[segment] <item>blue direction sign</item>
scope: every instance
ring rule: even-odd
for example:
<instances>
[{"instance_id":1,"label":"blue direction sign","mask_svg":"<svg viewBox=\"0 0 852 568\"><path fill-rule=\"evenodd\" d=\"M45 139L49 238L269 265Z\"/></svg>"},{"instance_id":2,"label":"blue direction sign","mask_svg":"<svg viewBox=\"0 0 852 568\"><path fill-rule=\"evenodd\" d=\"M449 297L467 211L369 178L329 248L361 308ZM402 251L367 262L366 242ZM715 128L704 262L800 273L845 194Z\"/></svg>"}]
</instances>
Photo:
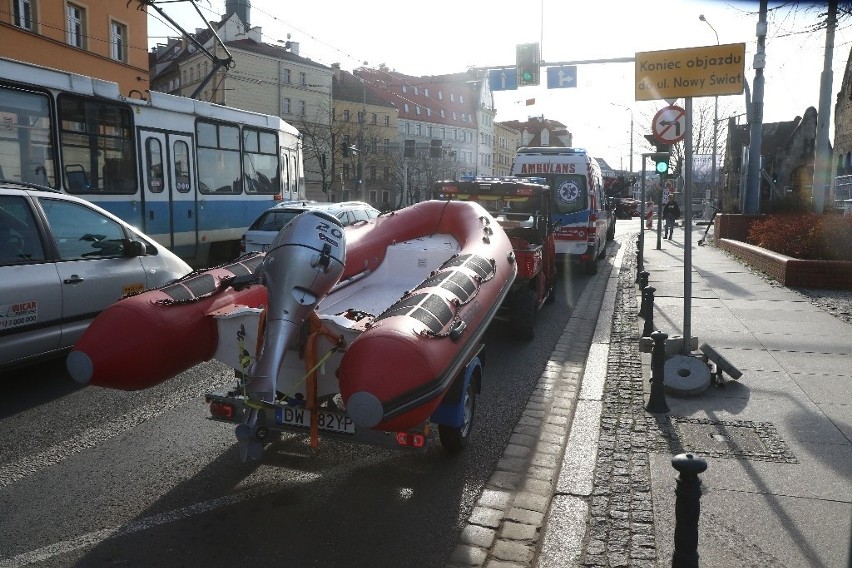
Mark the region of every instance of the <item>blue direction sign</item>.
<instances>
[{"instance_id":1,"label":"blue direction sign","mask_svg":"<svg viewBox=\"0 0 852 568\"><path fill-rule=\"evenodd\" d=\"M576 87L577 81L577 73L576 66L561 66L557 67L547 67L547 89L558 88L565 88Z\"/></svg>"},{"instance_id":2,"label":"blue direction sign","mask_svg":"<svg viewBox=\"0 0 852 568\"><path fill-rule=\"evenodd\" d=\"M518 86L517 75L517 68L508 68L504 69L492 69L488 71L489 84L491 91L512 90L517 90Z\"/></svg>"}]
</instances>

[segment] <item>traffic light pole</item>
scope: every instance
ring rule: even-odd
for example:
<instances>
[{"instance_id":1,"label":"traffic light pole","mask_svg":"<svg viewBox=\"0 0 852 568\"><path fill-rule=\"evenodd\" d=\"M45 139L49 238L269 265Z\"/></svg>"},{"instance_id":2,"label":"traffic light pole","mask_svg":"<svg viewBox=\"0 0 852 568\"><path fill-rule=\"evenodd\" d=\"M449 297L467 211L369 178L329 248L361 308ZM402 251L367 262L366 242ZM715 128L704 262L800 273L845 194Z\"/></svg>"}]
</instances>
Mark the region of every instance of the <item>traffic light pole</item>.
<instances>
[{"instance_id":1,"label":"traffic light pole","mask_svg":"<svg viewBox=\"0 0 852 568\"><path fill-rule=\"evenodd\" d=\"M637 269L637 275L644 270L644 242L645 218L646 188L646 159L650 154L642 154L642 159L641 192L640 213L639 220L640 228L638 240Z\"/></svg>"},{"instance_id":2,"label":"traffic light pole","mask_svg":"<svg viewBox=\"0 0 852 568\"><path fill-rule=\"evenodd\" d=\"M685 108L684 167L684 239L683 247L684 253L684 312L682 349L684 355L691 355L691 304L692 282L692 209L693 159L692 119L693 105L692 97L686 97L685 102Z\"/></svg>"}]
</instances>

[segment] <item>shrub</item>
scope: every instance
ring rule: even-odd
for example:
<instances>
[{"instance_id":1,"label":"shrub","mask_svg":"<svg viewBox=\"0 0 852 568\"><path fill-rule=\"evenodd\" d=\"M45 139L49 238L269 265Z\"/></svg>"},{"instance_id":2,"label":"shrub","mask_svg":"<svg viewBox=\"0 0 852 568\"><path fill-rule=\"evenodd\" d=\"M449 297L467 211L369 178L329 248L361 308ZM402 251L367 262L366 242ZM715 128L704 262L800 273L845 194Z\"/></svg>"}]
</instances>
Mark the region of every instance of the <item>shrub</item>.
<instances>
[{"instance_id":1,"label":"shrub","mask_svg":"<svg viewBox=\"0 0 852 568\"><path fill-rule=\"evenodd\" d=\"M817 215L812 213L784 214L770 215L760 220L753 222L749 230L748 242L756 245L794 258L820 260L843 260L852 261L852 217L844 217L837 215Z\"/></svg>"}]
</instances>

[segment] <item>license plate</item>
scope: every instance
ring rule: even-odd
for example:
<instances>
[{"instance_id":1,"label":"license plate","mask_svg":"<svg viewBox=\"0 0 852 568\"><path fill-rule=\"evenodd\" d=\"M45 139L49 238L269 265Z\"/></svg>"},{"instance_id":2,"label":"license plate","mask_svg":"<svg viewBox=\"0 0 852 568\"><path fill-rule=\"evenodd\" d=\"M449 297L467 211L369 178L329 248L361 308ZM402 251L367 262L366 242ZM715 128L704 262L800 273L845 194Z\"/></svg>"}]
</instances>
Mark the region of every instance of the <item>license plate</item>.
<instances>
[{"instance_id":1,"label":"license plate","mask_svg":"<svg viewBox=\"0 0 852 568\"><path fill-rule=\"evenodd\" d=\"M333 432L351 434L355 434L355 426L351 419L347 415L320 410L317 413L319 429ZM296 407L284 407L276 409L276 423L282 425L310 428L311 411L304 408Z\"/></svg>"},{"instance_id":2,"label":"license plate","mask_svg":"<svg viewBox=\"0 0 852 568\"><path fill-rule=\"evenodd\" d=\"M270 248L271 244L263 244L261 247L262 252L268 252L269 248Z\"/></svg>"}]
</instances>

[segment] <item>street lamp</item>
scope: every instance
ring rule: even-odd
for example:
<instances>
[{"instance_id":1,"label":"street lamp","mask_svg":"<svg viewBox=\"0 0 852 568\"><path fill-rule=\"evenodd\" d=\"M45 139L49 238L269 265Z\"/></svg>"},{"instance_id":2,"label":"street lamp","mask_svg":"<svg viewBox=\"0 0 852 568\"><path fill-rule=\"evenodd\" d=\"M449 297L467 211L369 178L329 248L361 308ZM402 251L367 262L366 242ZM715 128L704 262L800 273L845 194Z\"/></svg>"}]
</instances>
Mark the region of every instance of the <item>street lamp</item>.
<instances>
[{"instance_id":1,"label":"street lamp","mask_svg":"<svg viewBox=\"0 0 852 568\"><path fill-rule=\"evenodd\" d=\"M713 141L712 153L711 176L711 198L716 199L718 191L716 179L717 159L718 118L718 94L714 99ZM713 31L717 40L717 45L720 45L718 33L702 13L698 18L707 24ZM711 209L705 208L705 217L709 215Z\"/></svg>"},{"instance_id":2,"label":"street lamp","mask_svg":"<svg viewBox=\"0 0 852 568\"><path fill-rule=\"evenodd\" d=\"M634 118L632 108L628 107L628 106L610 102L610 104L614 106L618 106L624 108L630 112L630 142L629 146L630 150L629 163L630 173L633 174L633 149L634 127Z\"/></svg>"}]
</instances>

